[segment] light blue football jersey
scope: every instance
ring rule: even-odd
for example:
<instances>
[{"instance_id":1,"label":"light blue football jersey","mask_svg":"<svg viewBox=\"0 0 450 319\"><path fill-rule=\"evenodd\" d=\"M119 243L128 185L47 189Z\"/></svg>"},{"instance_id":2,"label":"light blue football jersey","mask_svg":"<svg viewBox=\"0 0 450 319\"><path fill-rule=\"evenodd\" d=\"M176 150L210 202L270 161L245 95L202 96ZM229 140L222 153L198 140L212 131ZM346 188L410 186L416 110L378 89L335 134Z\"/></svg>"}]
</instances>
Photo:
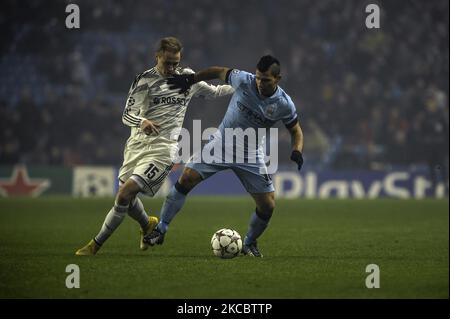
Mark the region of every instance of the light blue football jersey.
<instances>
[{"instance_id":1,"label":"light blue football jersey","mask_svg":"<svg viewBox=\"0 0 450 319\"><path fill-rule=\"evenodd\" d=\"M237 149L243 148L245 153L245 158L251 155L256 157L257 162L261 163L264 158L264 147L266 130L273 126L278 121L282 121L288 128L297 122L298 118L295 106L288 94L287 95L279 85L272 96L268 97L261 96L258 91L256 85L256 79L255 75L244 71L234 69L228 74L227 83L232 86L235 90L229 103L227 111L218 129L218 133L214 134L214 139L221 141L226 149L225 152L236 152ZM257 134L256 144L249 143L247 138L240 136L234 138L231 145L228 138L225 146L225 128L230 128L234 129L238 128L245 130L252 127ZM260 135L259 132L265 132Z\"/></svg>"}]
</instances>

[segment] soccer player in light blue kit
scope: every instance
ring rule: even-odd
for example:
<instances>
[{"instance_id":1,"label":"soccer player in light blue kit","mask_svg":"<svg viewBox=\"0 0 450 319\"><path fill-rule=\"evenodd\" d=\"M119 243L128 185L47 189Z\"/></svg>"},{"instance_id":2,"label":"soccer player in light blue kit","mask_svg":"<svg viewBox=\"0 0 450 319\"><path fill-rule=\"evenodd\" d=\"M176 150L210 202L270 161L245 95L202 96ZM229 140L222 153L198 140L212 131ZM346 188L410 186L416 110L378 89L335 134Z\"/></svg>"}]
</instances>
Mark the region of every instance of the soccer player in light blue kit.
<instances>
[{"instance_id":1,"label":"soccer player in light blue kit","mask_svg":"<svg viewBox=\"0 0 450 319\"><path fill-rule=\"evenodd\" d=\"M174 88L179 88L181 93L188 91L193 84L201 81L220 79L231 85L235 90L230 102L226 113L217 131L208 144L219 143L223 151L221 156L216 156L211 163L191 161L187 164L181 176L168 195L163 205L160 217L160 222L154 230L144 238L145 242L152 246L156 244L162 244L170 222L182 207L190 190L203 180L224 169L232 169L255 201L256 208L250 219L249 229L244 239L243 254L258 257L263 257L257 246L257 240L266 229L275 207L274 189L271 177L267 172L262 145L258 145L252 150L245 141L245 136L238 137L230 144L224 143L225 131L226 127L233 129L240 128L244 130L252 127L256 132L260 128L268 129L278 121L282 121L291 134L292 146L291 160L297 163L299 171L302 166L303 134L299 122L295 106L290 98L278 84L280 78L280 62L272 56L268 55L262 57L257 65L256 74L222 67L211 67L193 74L185 75L175 75L166 82ZM244 163L228 162L224 160L226 153L234 152L235 148L244 148ZM254 161L249 160L250 156L255 157Z\"/></svg>"}]
</instances>

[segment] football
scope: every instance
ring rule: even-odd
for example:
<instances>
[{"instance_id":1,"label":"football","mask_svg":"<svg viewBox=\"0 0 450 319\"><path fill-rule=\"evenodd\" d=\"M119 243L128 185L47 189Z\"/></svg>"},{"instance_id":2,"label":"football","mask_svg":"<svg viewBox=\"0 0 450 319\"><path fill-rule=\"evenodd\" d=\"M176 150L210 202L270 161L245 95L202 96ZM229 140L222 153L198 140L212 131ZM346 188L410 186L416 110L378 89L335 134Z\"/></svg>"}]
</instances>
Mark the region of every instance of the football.
<instances>
[{"instance_id":1,"label":"football","mask_svg":"<svg viewBox=\"0 0 450 319\"><path fill-rule=\"evenodd\" d=\"M242 240L240 235L237 231L230 229L224 228L215 232L211 239L211 243L213 252L215 256L226 259L234 258L241 252L242 246Z\"/></svg>"}]
</instances>

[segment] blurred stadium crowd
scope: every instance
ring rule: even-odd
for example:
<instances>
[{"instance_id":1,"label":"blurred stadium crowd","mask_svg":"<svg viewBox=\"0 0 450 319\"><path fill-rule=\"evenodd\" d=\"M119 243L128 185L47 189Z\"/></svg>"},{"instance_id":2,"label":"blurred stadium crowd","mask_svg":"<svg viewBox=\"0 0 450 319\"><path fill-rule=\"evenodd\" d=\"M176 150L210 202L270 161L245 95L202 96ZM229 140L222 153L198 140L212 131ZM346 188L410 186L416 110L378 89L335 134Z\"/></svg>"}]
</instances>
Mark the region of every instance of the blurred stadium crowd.
<instances>
[{"instance_id":1,"label":"blurred stadium crowd","mask_svg":"<svg viewBox=\"0 0 450 319\"><path fill-rule=\"evenodd\" d=\"M260 56L270 52L282 62L282 87L294 98L305 134L305 153L307 164L321 168L351 168L372 169L426 163L431 154L440 160L448 155L448 79L449 71L448 0L369 1L381 6L381 29L366 29L365 24L367 2L354 0L288 1L251 0L247 1L172 1L168 0L82 1L2 0L0 23L2 36L0 66L0 164L23 162L33 164L108 164L121 165L124 142L130 131L120 121L128 89L135 75L154 65L154 45L159 38L170 35L177 36L185 46L182 64L197 70L212 65L234 67L253 72ZM184 125L189 129L193 119L201 119L203 128L218 125L226 109L227 99L216 101L192 100ZM78 3L81 13L81 28L70 30L65 27L66 3ZM288 162L290 140L287 131L279 130L280 161Z\"/></svg>"}]
</instances>

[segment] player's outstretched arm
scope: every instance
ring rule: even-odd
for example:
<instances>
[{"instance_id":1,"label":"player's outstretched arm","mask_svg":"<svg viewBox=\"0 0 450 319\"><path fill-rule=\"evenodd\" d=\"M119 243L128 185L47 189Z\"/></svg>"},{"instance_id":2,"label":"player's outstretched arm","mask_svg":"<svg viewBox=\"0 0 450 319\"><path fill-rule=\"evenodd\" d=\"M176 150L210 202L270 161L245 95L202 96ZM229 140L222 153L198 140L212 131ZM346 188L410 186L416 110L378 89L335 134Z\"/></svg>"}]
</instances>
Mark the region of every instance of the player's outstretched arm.
<instances>
[{"instance_id":1,"label":"player's outstretched arm","mask_svg":"<svg viewBox=\"0 0 450 319\"><path fill-rule=\"evenodd\" d=\"M299 122L297 120L297 123L293 126L289 128L288 129L291 135L292 147L292 151L290 159L295 162L296 162L298 166L298 170L300 170L303 164L303 158L302 154L303 150L303 133Z\"/></svg>"},{"instance_id":2,"label":"player's outstretched arm","mask_svg":"<svg viewBox=\"0 0 450 319\"><path fill-rule=\"evenodd\" d=\"M200 71L194 74L194 83L196 83L202 81L206 81L215 79L219 79L225 82L226 82L226 78L227 74L230 69L225 67L221 67L213 66L215 67L210 67L206 69Z\"/></svg>"},{"instance_id":3,"label":"player's outstretched arm","mask_svg":"<svg viewBox=\"0 0 450 319\"><path fill-rule=\"evenodd\" d=\"M234 89L229 85L215 85L209 84L206 82L202 81L195 84L197 85L197 89L194 96L199 97L201 97L209 100L225 96L231 95L234 93Z\"/></svg>"},{"instance_id":4,"label":"player's outstretched arm","mask_svg":"<svg viewBox=\"0 0 450 319\"><path fill-rule=\"evenodd\" d=\"M176 88L180 89L178 93L183 93L187 91L194 84L198 82L211 80L216 79L220 79L225 82L227 74L230 69L223 67L211 67L200 71L194 74L184 74L178 75L176 74L169 78L168 77L167 83L170 89L176 89Z\"/></svg>"}]
</instances>

